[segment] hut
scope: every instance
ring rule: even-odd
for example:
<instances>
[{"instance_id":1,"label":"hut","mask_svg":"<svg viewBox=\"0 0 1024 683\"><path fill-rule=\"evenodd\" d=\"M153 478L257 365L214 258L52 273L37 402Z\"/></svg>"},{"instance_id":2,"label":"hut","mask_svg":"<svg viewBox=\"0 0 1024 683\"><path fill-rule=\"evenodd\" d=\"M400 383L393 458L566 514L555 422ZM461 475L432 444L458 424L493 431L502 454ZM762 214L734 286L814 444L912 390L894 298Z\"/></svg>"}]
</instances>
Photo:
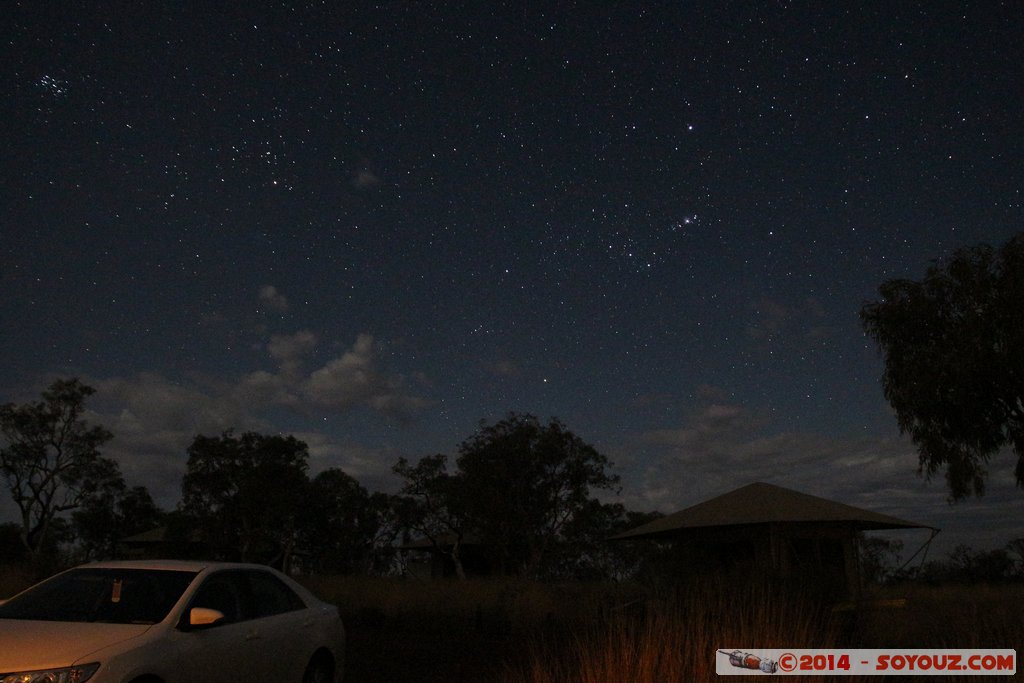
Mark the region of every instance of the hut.
<instances>
[{"instance_id":1,"label":"hut","mask_svg":"<svg viewBox=\"0 0 1024 683\"><path fill-rule=\"evenodd\" d=\"M117 550L118 557L127 559L198 558L207 556L209 552L198 530L178 531L177 535L165 525L162 525L134 535L122 538L118 541Z\"/></svg>"},{"instance_id":2,"label":"hut","mask_svg":"<svg viewBox=\"0 0 1024 683\"><path fill-rule=\"evenodd\" d=\"M694 571L748 577L757 575L814 584L831 594L844 597L859 597L861 585L857 545L861 532L873 530L918 529L935 529L927 526L766 483L753 483L611 537L617 541L647 539L672 541L680 564Z\"/></svg>"},{"instance_id":3,"label":"hut","mask_svg":"<svg viewBox=\"0 0 1024 683\"><path fill-rule=\"evenodd\" d=\"M457 572L453 555L457 538L452 534L442 534L435 538L422 538L404 543L398 546L399 550L421 558L426 557L426 563L414 560L407 562L407 571L418 578L448 578L456 576ZM485 545L475 536L458 539L458 554L465 575L474 577L487 576L492 573Z\"/></svg>"}]
</instances>

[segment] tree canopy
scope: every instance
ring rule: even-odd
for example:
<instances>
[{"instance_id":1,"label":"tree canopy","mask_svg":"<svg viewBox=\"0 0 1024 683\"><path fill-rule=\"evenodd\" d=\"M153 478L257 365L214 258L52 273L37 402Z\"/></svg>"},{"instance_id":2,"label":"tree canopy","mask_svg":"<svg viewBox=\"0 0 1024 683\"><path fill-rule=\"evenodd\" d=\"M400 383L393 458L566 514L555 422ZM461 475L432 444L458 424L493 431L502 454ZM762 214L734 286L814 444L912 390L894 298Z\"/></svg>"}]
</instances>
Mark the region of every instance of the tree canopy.
<instances>
[{"instance_id":1,"label":"tree canopy","mask_svg":"<svg viewBox=\"0 0 1024 683\"><path fill-rule=\"evenodd\" d=\"M164 513L157 507L147 489L143 485L129 488L122 482L85 501L81 507L72 513L72 531L77 542L77 559L84 561L112 558L119 555L119 544L122 539L158 527L164 520Z\"/></svg>"},{"instance_id":2,"label":"tree canopy","mask_svg":"<svg viewBox=\"0 0 1024 683\"><path fill-rule=\"evenodd\" d=\"M298 540L300 516L308 485L307 470L308 450L306 444L291 436L267 435L251 432L236 436L230 431L217 437L197 436L189 447L187 469L182 485L182 510L197 521L207 541L219 551L246 562L258 555L269 561L285 562Z\"/></svg>"},{"instance_id":3,"label":"tree canopy","mask_svg":"<svg viewBox=\"0 0 1024 683\"><path fill-rule=\"evenodd\" d=\"M0 406L0 430L6 443L0 449L0 470L21 514L21 540L32 557L37 557L60 514L79 508L89 499L111 488L124 487L118 464L100 453L100 448L113 437L103 426L91 425L82 418L85 400L95 390L74 378L54 382L42 394L42 400L19 405L8 403Z\"/></svg>"},{"instance_id":4,"label":"tree canopy","mask_svg":"<svg viewBox=\"0 0 1024 683\"><path fill-rule=\"evenodd\" d=\"M1018 456L1015 471L1017 486L1024 486L1024 234L1019 234L997 249L984 245L959 250L945 263L932 263L922 280L894 279L879 286L880 300L865 303L859 314L865 331L876 341L885 362L883 384L885 396L895 410L901 432L909 434L918 448L920 470L928 476L944 471L952 499L983 494L989 459L1008 446Z\"/></svg>"},{"instance_id":5,"label":"tree canopy","mask_svg":"<svg viewBox=\"0 0 1024 683\"><path fill-rule=\"evenodd\" d=\"M404 480L393 507L401 525L428 540L437 552L446 554L452 562L456 575L461 579L465 579L466 575L462 559L462 546L468 540L473 528L466 512L467 501L469 494L460 476L449 473L447 467L448 459L443 453L423 458L413 466L404 458L400 458L392 471Z\"/></svg>"},{"instance_id":6,"label":"tree canopy","mask_svg":"<svg viewBox=\"0 0 1024 683\"><path fill-rule=\"evenodd\" d=\"M308 484L308 493L302 506L301 525L302 547L307 555L307 562L311 570L337 572L345 574L366 573L385 569L381 565L390 559L391 535L389 497L382 493L370 493L352 477L340 469L332 467L317 474Z\"/></svg>"},{"instance_id":7,"label":"tree canopy","mask_svg":"<svg viewBox=\"0 0 1024 683\"><path fill-rule=\"evenodd\" d=\"M294 437L247 432L237 436L230 431L216 437L197 435L188 450L189 459L182 485L181 513L197 528L212 552L223 558L263 562L288 568L295 553L300 551L310 569L348 573L375 569L388 554L389 539L380 540L379 535L387 535L389 517L388 496L368 493L356 480L339 469L325 469L311 480L308 476L308 445ZM183 529L175 528L175 533L180 536Z\"/></svg>"},{"instance_id":8,"label":"tree canopy","mask_svg":"<svg viewBox=\"0 0 1024 683\"><path fill-rule=\"evenodd\" d=\"M482 422L478 431L459 445L455 473L447 472L447 459L443 455L427 457L414 467L402 460L394 470L407 481L401 492L417 499L422 519L416 529L430 538L445 536L448 549L470 536L490 550L492 566L500 573L538 574L547 572L561 562L557 551L571 541L577 543L588 537L587 525L603 525L610 515L592 495L597 490L613 490L619 478L609 472L609 460L554 418L544 424L533 415L510 413L505 419L490 425Z\"/></svg>"}]
</instances>

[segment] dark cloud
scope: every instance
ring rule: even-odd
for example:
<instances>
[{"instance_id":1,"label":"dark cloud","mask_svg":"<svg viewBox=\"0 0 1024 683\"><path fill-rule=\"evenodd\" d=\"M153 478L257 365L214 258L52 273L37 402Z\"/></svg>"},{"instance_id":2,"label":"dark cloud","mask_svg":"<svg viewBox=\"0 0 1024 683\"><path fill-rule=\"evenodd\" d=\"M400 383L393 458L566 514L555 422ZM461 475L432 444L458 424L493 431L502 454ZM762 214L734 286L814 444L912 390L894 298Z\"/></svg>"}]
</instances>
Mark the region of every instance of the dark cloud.
<instances>
[{"instance_id":1,"label":"dark cloud","mask_svg":"<svg viewBox=\"0 0 1024 683\"><path fill-rule=\"evenodd\" d=\"M382 182L378 176L368 169L359 170L352 179L352 185L356 188L362 190L372 189L379 186Z\"/></svg>"},{"instance_id":2,"label":"dark cloud","mask_svg":"<svg viewBox=\"0 0 1024 683\"><path fill-rule=\"evenodd\" d=\"M689 417L679 428L658 430L636 435L641 455L616 458L622 464L624 496L629 507L673 512L754 481L763 481L947 530L935 540L935 549L942 554L961 542L983 547L1000 546L1012 538L1024 536L1024 522L1019 514L1022 504L1020 492L1012 486L1012 457L1008 452L991 474L991 490L986 498L949 505L943 479L928 482L917 475L917 452L908 439L893 437L840 437L811 432L775 432L767 420L758 419L742 406L713 404ZM964 535L980 516L987 520L983 528ZM913 545L919 534L906 544Z\"/></svg>"},{"instance_id":3,"label":"dark cloud","mask_svg":"<svg viewBox=\"0 0 1024 683\"><path fill-rule=\"evenodd\" d=\"M84 378L97 392L89 404L87 419L110 428L115 437L104 451L118 461L129 483L147 486L161 505L171 508L177 502L187 459L186 450L197 434L214 435L228 430L280 432L280 418L273 410L283 407L298 417L322 415L325 410L336 416L365 410L391 420L408 421L431 403L413 393L400 376L383 372L376 357L374 339L360 334L352 348L307 374L301 366L317 346L318 336L306 330L292 335L276 335L266 343L267 356L279 366L276 372L262 370L249 373L239 379L184 383L151 372L128 377ZM309 443L315 467L341 467L351 474L382 483L397 457L387 451L330 436L324 432L299 430L298 435Z\"/></svg>"},{"instance_id":4,"label":"dark cloud","mask_svg":"<svg viewBox=\"0 0 1024 683\"><path fill-rule=\"evenodd\" d=\"M288 311L289 307L288 299L272 285L265 285L259 289L259 300L262 306L267 310L272 312L283 313Z\"/></svg>"}]
</instances>

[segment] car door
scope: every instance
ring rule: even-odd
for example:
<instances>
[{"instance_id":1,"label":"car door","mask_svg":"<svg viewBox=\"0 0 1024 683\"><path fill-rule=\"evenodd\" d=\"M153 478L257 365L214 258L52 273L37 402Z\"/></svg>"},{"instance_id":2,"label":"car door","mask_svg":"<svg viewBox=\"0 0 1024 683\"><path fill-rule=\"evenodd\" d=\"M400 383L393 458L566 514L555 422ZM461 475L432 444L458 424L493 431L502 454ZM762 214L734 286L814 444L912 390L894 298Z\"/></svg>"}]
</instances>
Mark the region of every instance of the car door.
<instances>
[{"instance_id":1,"label":"car door","mask_svg":"<svg viewBox=\"0 0 1024 683\"><path fill-rule=\"evenodd\" d=\"M251 604L247 597L247 582L242 572L230 570L217 572L207 576L189 603L189 608L200 607L217 610L225 615L224 619L214 624L198 628L181 627L176 634L178 661L173 664L175 679L184 683L219 683L225 680L271 680L258 675L258 665L263 656L259 652L259 639L255 632ZM188 609L183 618L188 620Z\"/></svg>"},{"instance_id":2,"label":"car door","mask_svg":"<svg viewBox=\"0 0 1024 683\"><path fill-rule=\"evenodd\" d=\"M267 656L262 666L261 680L288 681L300 681L310 657L318 644L316 640L317 631L312 614L300 597L283 582L270 572L254 569L246 572L250 597L254 613L254 631L258 640L262 645L261 652Z\"/></svg>"}]
</instances>

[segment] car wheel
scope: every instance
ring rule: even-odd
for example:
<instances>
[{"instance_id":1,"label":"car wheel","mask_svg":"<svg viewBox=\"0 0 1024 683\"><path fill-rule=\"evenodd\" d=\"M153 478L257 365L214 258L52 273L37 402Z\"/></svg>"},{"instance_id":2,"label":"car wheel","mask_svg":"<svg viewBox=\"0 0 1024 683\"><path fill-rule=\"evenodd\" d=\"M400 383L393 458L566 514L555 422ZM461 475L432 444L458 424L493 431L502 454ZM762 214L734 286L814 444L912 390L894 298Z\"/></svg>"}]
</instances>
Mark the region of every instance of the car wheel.
<instances>
[{"instance_id":1,"label":"car wheel","mask_svg":"<svg viewBox=\"0 0 1024 683\"><path fill-rule=\"evenodd\" d=\"M309 663L303 676L302 683L333 683L334 679L333 672L333 668L327 658L322 656L317 656Z\"/></svg>"}]
</instances>

